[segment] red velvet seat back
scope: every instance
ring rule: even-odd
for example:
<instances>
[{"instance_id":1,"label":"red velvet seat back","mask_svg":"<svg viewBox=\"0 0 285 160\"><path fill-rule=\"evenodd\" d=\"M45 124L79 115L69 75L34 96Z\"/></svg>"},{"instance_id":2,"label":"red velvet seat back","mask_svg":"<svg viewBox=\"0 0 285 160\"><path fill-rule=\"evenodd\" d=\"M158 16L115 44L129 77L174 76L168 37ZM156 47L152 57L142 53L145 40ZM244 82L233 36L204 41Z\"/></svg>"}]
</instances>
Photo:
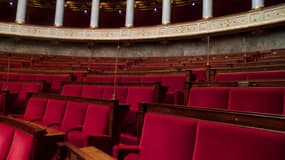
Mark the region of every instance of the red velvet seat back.
<instances>
[{"instance_id":1,"label":"red velvet seat back","mask_svg":"<svg viewBox=\"0 0 285 160\"><path fill-rule=\"evenodd\" d=\"M108 76L110 75L106 76L108 75L104 76L101 77L101 82L112 83L114 82L114 76L112 75ZM117 82L119 82L120 81L118 76L117 78Z\"/></svg>"},{"instance_id":2,"label":"red velvet seat back","mask_svg":"<svg viewBox=\"0 0 285 160\"><path fill-rule=\"evenodd\" d=\"M45 113L43 117L42 123L46 124L46 125L54 123L61 123L62 120L65 112L66 102L63 100L48 99L47 102L46 109Z\"/></svg>"},{"instance_id":3,"label":"red velvet seat back","mask_svg":"<svg viewBox=\"0 0 285 160\"><path fill-rule=\"evenodd\" d=\"M129 76L119 76L120 78L119 82L126 83L139 83L141 81L139 76L127 75Z\"/></svg>"},{"instance_id":4,"label":"red velvet seat back","mask_svg":"<svg viewBox=\"0 0 285 160\"><path fill-rule=\"evenodd\" d=\"M217 73L215 76L215 81L240 81L247 80L247 73L243 73L244 72L240 73Z\"/></svg>"},{"instance_id":5,"label":"red velvet seat back","mask_svg":"<svg viewBox=\"0 0 285 160\"><path fill-rule=\"evenodd\" d=\"M15 129L9 126L2 124L0 124L0 149L1 147L0 152L0 158L1 160L5 160L7 156L10 149L14 134L15 130Z\"/></svg>"},{"instance_id":6,"label":"red velvet seat back","mask_svg":"<svg viewBox=\"0 0 285 160\"><path fill-rule=\"evenodd\" d=\"M197 82L204 81L206 80L206 70L192 70L192 74L195 76L195 80L193 81Z\"/></svg>"},{"instance_id":7,"label":"red velvet seat back","mask_svg":"<svg viewBox=\"0 0 285 160\"><path fill-rule=\"evenodd\" d=\"M51 84L52 82L53 77L49 75L37 75L36 78L36 80L42 80L46 82L47 84Z\"/></svg>"},{"instance_id":8,"label":"red velvet seat back","mask_svg":"<svg viewBox=\"0 0 285 160\"><path fill-rule=\"evenodd\" d=\"M102 80L101 76L89 76L85 77L84 83L85 82L102 82Z\"/></svg>"},{"instance_id":9,"label":"red velvet seat back","mask_svg":"<svg viewBox=\"0 0 285 160\"><path fill-rule=\"evenodd\" d=\"M184 75L170 75L166 76L162 76L161 79L161 85L163 86L167 86L168 88L168 92L178 92L176 91L184 92L185 87L184 87L185 85L184 84L186 80L186 76Z\"/></svg>"},{"instance_id":10,"label":"red velvet seat back","mask_svg":"<svg viewBox=\"0 0 285 160\"><path fill-rule=\"evenodd\" d=\"M107 106L102 105L98 104L88 104L87 110L86 112L85 119L83 124L82 131L83 132L89 135L103 135L107 133L109 120L110 117L109 116L110 108Z\"/></svg>"},{"instance_id":11,"label":"red velvet seat back","mask_svg":"<svg viewBox=\"0 0 285 160\"><path fill-rule=\"evenodd\" d=\"M129 87L128 90L127 96L126 103L130 105L130 109L133 110L137 111L138 109L138 103L141 102L154 102L155 100L155 88L153 87Z\"/></svg>"},{"instance_id":12,"label":"red velvet seat back","mask_svg":"<svg viewBox=\"0 0 285 160\"><path fill-rule=\"evenodd\" d=\"M229 89L230 88L219 88L201 87L193 87L190 89L188 101L187 105L193 107L198 107L217 108L222 108L226 109L228 107Z\"/></svg>"},{"instance_id":13,"label":"red velvet seat back","mask_svg":"<svg viewBox=\"0 0 285 160\"><path fill-rule=\"evenodd\" d=\"M41 83L22 83L22 86L19 92L19 94L18 99L25 100L27 92L28 93L36 93L40 92L42 88Z\"/></svg>"},{"instance_id":14,"label":"red velvet seat back","mask_svg":"<svg viewBox=\"0 0 285 160\"><path fill-rule=\"evenodd\" d=\"M82 86L80 85L66 84L62 87L61 94L61 95L68 96L81 96L82 92Z\"/></svg>"},{"instance_id":15,"label":"red velvet seat back","mask_svg":"<svg viewBox=\"0 0 285 160\"><path fill-rule=\"evenodd\" d=\"M82 95L80 96L85 97L94 98L98 99L102 98L103 94L103 88L102 86L98 86L84 85L82 89Z\"/></svg>"},{"instance_id":16,"label":"red velvet seat back","mask_svg":"<svg viewBox=\"0 0 285 160\"><path fill-rule=\"evenodd\" d=\"M248 80L268 80L281 79L285 79L285 71L268 71L264 72L254 72L248 73Z\"/></svg>"},{"instance_id":17,"label":"red velvet seat back","mask_svg":"<svg viewBox=\"0 0 285 160\"><path fill-rule=\"evenodd\" d=\"M66 82L70 81L70 76L68 75L63 75L61 76L53 76L51 87L51 89L56 89L54 90L60 89L61 84L62 82Z\"/></svg>"},{"instance_id":18,"label":"red velvet seat back","mask_svg":"<svg viewBox=\"0 0 285 160\"><path fill-rule=\"evenodd\" d=\"M7 160L30 160L32 159L31 154L32 156L32 152L34 141L34 137L31 135L25 132L16 129L14 135L10 149L10 150L7 156Z\"/></svg>"},{"instance_id":19,"label":"red velvet seat back","mask_svg":"<svg viewBox=\"0 0 285 160\"><path fill-rule=\"evenodd\" d=\"M117 86L115 90L113 86L105 86L104 88L103 95L103 99L113 99L114 90L116 93L116 98L118 99L120 103L126 103L128 88L126 87Z\"/></svg>"},{"instance_id":20,"label":"red velvet seat back","mask_svg":"<svg viewBox=\"0 0 285 160\"><path fill-rule=\"evenodd\" d=\"M86 113L87 105L86 103L74 102L68 101L66 104L66 110L61 124L61 128L66 131L67 130L78 127L81 127L83 123L84 119Z\"/></svg>"},{"instance_id":21,"label":"red velvet seat back","mask_svg":"<svg viewBox=\"0 0 285 160\"><path fill-rule=\"evenodd\" d=\"M139 160L192 160L192 157L194 149L196 133L196 128L197 122L191 119L164 115L149 113L145 115L144 125L141 138L140 147Z\"/></svg>"},{"instance_id":22,"label":"red velvet seat back","mask_svg":"<svg viewBox=\"0 0 285 160\"><path fill-rule=\"evenodd\" d=\"M283 88L232 88L230 89L229 102L229 108L230 110L234 110L250 112L272 113L273 114L283 114L284 90Z\"/></svg>"},{"instance_id":23,"label":"red velvet seat back","mask_svg":"<svg viewBox=\"0 0 285 160\"><path fill-rule=\"evenodd\" d=\"M2 90L4 90L8 89L10 92L11 93L19 93L21 89L22 86L20 82L2 82Z\"/></svg>"},{"instance_id":24,"label":"red velvet seat back","mask_svg":"<svg viewBox=\"0 0 285 160\"><path fill-rule=\"evenodd\" d=\"M161 76L142 76L141 78L141 82L148 83L146 82L150 83L161 82Z\"/></svg>"},{"instance_id":25,"label":"red velvet seat back","mask_svg":"<svg viewBox=\"0 0 285 160\"><path fill-rule=\"evenodd\" d=\"M285 146L285 134L270 131L262 130L251 128L246 128L238 126L234 126L226 124L222 124L213 122L199 121L198 124L197 131L196 142L193 160L284 160L285 158L284 150Z\"/></svg>"},{"instance_id":26,"label":"red velvet seat back","mask_svg":"<svg viewBox=\"0 0 285 160\"><path fill-rule=\"evenodd\" d=\"M29 121L42 119L45 112L46 106L46 102L48 101L44 98L31 97L28 101L27 107L25 112L24 117L25 120L29 120Z\"/></svg>"}]
</instances>

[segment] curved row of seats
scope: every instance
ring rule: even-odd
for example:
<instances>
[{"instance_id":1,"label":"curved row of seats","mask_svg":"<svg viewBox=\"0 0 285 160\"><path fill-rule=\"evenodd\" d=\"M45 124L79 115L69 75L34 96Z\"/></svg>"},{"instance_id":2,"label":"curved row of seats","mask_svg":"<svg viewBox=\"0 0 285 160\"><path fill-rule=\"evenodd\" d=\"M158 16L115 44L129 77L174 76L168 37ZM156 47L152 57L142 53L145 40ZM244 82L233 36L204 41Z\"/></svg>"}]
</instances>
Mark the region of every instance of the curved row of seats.
<instances>
[{"instance_id":1,"label":"curved row of seats","mask_svg":"<svg viewBox=\"0 0 285 160\"><path fill-rule=\"evenodd\" d=\"M118 142L119 138L119 130L122 119L121 115L128 111L128 108L118 105L117 101L99 100L54 95L34 94L29 98L26 111L24 115L10 115L27 121L30 121L59 130L67 133L67 140L74 144L78 146L83 146L90 145L93 143L90 137L96 140L96 136L101 137L107 142L102 141L110 145L106 148L100 144L92 144L94 145L98 145L98 147L110 152L110 147L114 144Z\"/></svg>"},{"instance_id":2,"label":"curved row of seats","mask_svg":"<svg viewBox=\"0 0 285 160\"><path fill-rule=\"evenodd\" d=\"M187 104L188 106L195 107L217 108L221 109L236 110L246 112L254 112L276 114L285 114L285 92L284 87L251 87L247 88L235 87L192 87L189 92L189 96Z\"/></svg>"},{"instance_id":3,"label":"curved row of seats","mask_svg":"<svg viewBox=\"0 0 285 160\"><path fill-rule=\"evenodd\" d=\"M171 160L175 159L184 160L207 160L211 159L218 160L267 160L271 159L278 160L283 160L285 156L282 151L285 146L285 126L270 126L273 124L281 124L285 122L285 119L281 117L270 117L253 114L218 112L208 110L207 112L196 110L186 107L170 105L152 104L142 104L140 111L142 112L143 126L139 145L118 145L114 147L114 156L121 160ZM270 120L272 124L264 124L262 123Z\"/></svg>"},{"instance_id":4,"label":"curved row of seats","mask_svg":"<svg viewBox=\"0 0 285 160\"><path fill-rule=\"evenodd\" d=\"M185 71L187 72L157 72L149 73L151 72L146 72L142 74L130 74L126 73L122 74L116 76L116 82L121 83L161 83L162 86L168 87L168 90L165 99L164 103L181 104L183 104L183 97L185 85L185 82L190 81L190 77L191 75L189 71ZM87 74L85 80L85 82L107 82L111 83L114 82L114 77L113 75Z\"/></svg>"},{"instance_id":5,"label":"curved row of seats","mask_svg":"<svg viewBox=\"0 0 285 160\"><path fill-rule=\"evenodd\" d=\"M215 77L215 81L237 81L254 80L272 80L281 79L285 79L285 70L281 70L277 71L267 71L249 72L240 72L220 73L216 73Z\"/></svg>"},{"instance_id":6,"label":"curved row of seats","mask_svg":"<svg viewBox=\"0 0 285 160\"><path fill-rule=\"evenodd\" d=\"M71 81L72 79L72 75L70 74L51 74L33 73L10 73L8 74L3 72L1 73L0 74L0 79L7 80L5 81L18 80L24 80L33 81L40 80L45 82L49 89L54 90L59 90L62 82L67 81Z\"/></svg>"},{"instance_id":7,"label":"curved row of seats","mask_svg":"<svg viewBox=\"0 0 285 160\"><path fill-rule=\"evenodd\" d=\"M109 99L109 100L114 98L118 99L120 104L124 104L128 105L130 109L123 123L123 129L124 133L121 134L121 141L124 142L137 143L136 137L137 125L137 120L138 102L160 102L165 97L161 96L165 94L159 84L159 83L138 84L132 83L134 84L118 84L115 88L113 84L79 83L67 83L62 86L61 95L69 96L73 96L86 97L98 99ZM115 97L113 96L115 91Z\"/></svg>"}]
</instances>

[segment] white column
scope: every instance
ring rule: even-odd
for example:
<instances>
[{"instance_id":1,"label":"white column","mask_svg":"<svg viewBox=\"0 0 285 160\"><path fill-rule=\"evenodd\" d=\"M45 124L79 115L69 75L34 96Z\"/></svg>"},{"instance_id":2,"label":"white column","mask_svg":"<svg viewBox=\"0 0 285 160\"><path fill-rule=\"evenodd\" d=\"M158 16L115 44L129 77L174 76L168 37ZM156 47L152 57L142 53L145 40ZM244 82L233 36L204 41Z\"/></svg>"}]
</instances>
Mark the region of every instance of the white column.
<instances>
[{"instance_id":1,"label":"white column","mask_svg":"<svg viewBox=\"0 0 285 160\"><path fill-rule=\"evenodd\" d=\"M169 24L171 20L171 1L169 0L162 0L162 24Z\"/></svg>"},{"instance_id":2,"label":"white column","mask_svg":"<svg viewBox=\"0 0 285 160\"><path fill-rule=\"evenodd\" d=\"M17 8L16 17L16 23L25 23L26 10L27 4L27 0L18 0Z\"/></svg>"},{"instance_id":3,"label":"white column","mask_svg":"<svg viewBox=\"0 0 285 160\"><path fill-rule=\"evenodd\" d=\"M263 7L264 7L264 0L252 0L252 9L257 9Z\"/></svg>"},{"instance_id":4,"label":"white column","mask_svg":"<svg viewBox=\"0 0 285 160\"><path fill-rule=\"evenodd\" d=\"M56 3L56 10L54 24L55 26L59 27L63 25L64 8L64 6L65 0L57 0Z\"/></svg>"},{"instance_id":5,"label":"white column","mask_svg":"<svg viewBox=\"0 0 285 160\"><path fill-rule=\"evenodd\" d=\"M213 13L212 0L203 0L203 10L202 8L203 12L203 16L202 14L203 18L203 19L207 19L212 17L213 15Z\"/></svg>"},{"instance_id":6,"label":"white column","mask_svg":"<svg viewBox=\"0 0 285 160\"><path fill-rule=\"evenodd\" d=\"M97 28L99 25L99 10L100 0L92 0L91 14L90 21L90 27L93 28Z\"/></svg>"},{"instance_id":7,"label":"white column","mask_svg":"<svg viewBox=\"0 0 285 160\"><path fill-rule=\"evenodd\" d=\"M126 13L125 23L125 27L132 27L134 23L134 0L127 0Z\"/></svg>"}]
</instances>

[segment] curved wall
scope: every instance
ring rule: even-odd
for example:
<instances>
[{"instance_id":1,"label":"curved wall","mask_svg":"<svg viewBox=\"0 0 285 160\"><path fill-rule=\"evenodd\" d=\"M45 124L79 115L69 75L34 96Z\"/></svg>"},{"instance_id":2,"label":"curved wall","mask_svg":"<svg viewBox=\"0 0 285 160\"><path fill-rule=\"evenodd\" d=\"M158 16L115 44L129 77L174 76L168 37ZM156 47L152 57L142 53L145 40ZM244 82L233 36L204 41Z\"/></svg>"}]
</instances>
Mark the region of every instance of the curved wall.
<instances>
[{"instance_id":1,"label":"curved wall","mask_svg":"<svg viewBox=\"0 0 285 160\"><path fill-rule=\"evenodd\" d=\"M118 51L116 44L101 43L95 44L94 49L89 49L87 43L63 42L58 43L51 41L27 40L23 39L18 41L10 38L0 38L0 51L22 53L27 53L51 55L83 56L90 57L88 56L97 57L114 57L117 53L121 57L141 57L164 56L177 56L200 55L207 55L207 42L200 38L189 40L185 40L171 41L165 44L161 44L158 42L148 42L131 44L129 47L121 47L121 52ZM276 28L274 29L266 30L258 35L249 33L225 35L211 38L210 43L210 53L212 54L235 53L247 51L258 51L263 50L285 48L285 29Z\"/></svg>"}]
</instances>

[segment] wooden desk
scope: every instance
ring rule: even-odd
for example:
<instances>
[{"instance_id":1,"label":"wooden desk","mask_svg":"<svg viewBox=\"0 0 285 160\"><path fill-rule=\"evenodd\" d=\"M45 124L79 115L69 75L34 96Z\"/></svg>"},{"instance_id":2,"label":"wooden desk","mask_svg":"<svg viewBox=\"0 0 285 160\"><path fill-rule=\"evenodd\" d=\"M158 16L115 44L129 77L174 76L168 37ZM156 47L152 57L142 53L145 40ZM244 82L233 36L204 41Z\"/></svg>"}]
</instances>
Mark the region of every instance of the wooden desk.
<instances>
[{"instance_id":1,"label":"wooden desk","mask_svg":"<svg viewBox=\"0 0 285 160\"><path fill-rule=\"evenodd\" d=\"M107 154L100 150L95 147L91 146L86 147L80 148L80 152L81 151L93 160L116 160L113 157Z\"/></svg>"}]
</instances>

